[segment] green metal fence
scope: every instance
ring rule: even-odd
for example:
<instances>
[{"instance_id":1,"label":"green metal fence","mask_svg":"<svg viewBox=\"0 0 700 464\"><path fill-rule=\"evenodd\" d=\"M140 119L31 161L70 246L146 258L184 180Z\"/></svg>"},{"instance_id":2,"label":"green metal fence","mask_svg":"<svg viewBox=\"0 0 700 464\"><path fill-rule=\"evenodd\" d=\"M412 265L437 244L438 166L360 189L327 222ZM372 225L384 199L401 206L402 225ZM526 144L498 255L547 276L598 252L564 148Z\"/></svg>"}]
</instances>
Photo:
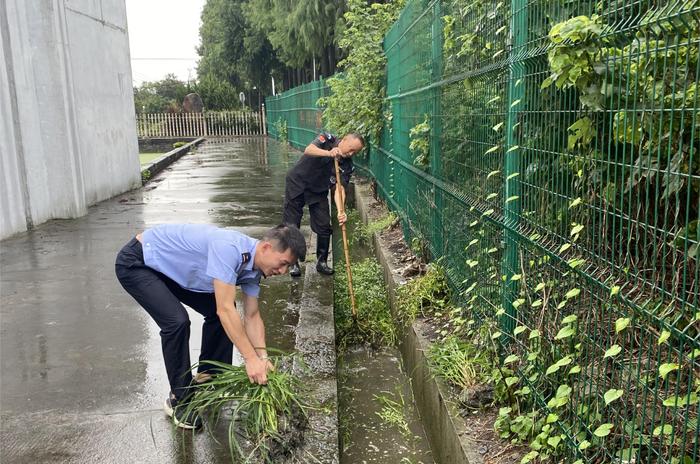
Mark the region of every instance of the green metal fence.
<instances>
[{"instance_id":1,"label":"green metal fence","mask_svg":"<svg viewBox=\"0 0 700 464\"><path fill-rule=\"evenodd\" d=\"M323 128L321 119L322 111L317 104L319 98L329 95L329 89L325 81L322 79L299 86L277 95L265 98L268 134L277 139L284 139L296 148L303 149L315 136Z\"/></svg>"},{"instance_id":2,"label":"green metal fence","mask_svg":"<svg viewBox=\"0 0 700 464\"><path fill-rule=\"evenodd\" d=\"M700 124L697 82L700 75L700 1L551 1L547 0L461 1L410 1L386 37L387 75L386 121L380 141L375 141L364 164L376 180L380 193L403 219L408 237L423 241L435 258L440 258L468 316L497 323L512 375L510 390L519 400L523 412L542 411L534 420L553 423L544 440L533 440L541 457L552 454L564 462L692 463L700 461L698 413L700 390L700 319L698 249L700 238ZM268 116L271 135L276 115L288 115L290 140L304 146L320 124L308 124L315 100L284 102L299 96L293 89ZM299 108L306 116L304 129L291 117ZM319 82L299 92L326 92Z\"/></svg>"}]
</instances>

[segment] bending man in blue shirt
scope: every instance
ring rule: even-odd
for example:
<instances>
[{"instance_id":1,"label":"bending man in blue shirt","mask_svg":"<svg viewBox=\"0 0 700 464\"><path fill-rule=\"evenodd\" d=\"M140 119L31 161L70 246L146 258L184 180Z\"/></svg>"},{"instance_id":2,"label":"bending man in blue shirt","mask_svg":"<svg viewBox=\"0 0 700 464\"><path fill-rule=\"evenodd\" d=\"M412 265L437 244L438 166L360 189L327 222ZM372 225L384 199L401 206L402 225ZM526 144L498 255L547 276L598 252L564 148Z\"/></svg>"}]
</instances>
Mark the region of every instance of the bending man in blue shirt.
<instances>
[{"instance_id":1,"label":"bending man in blue shirt","mask_svg":"<svg viewBox=\"0 0 700 464\"><path fill-rule=\"evenodd\" d=\"M269 230L260 241L238 232L207 225L172 224L159 226L140 233L123 247L117 257L115 267L118 279L127 292L143 307L159 326L166 369L171 389L171 393L165 403L165 410L178 426L191 429L201 426L201 420L195 416L185 414L186 404L192 392L192 380L189 350L190 321L183 303L204 316L198 376L213 367L201 361L210 360L231 363L234 344L244 359L246 371L251 382L262 384L267 383L267 372L273 367L267 360L264 325L258 307L259 283L261 277L283 274L300 259L304 259L306 251L305 239L299 229L292 226L281 225ZM243 321L235 306L236 286L240 286L243 293Z\"/></svg>"}]
</instances>

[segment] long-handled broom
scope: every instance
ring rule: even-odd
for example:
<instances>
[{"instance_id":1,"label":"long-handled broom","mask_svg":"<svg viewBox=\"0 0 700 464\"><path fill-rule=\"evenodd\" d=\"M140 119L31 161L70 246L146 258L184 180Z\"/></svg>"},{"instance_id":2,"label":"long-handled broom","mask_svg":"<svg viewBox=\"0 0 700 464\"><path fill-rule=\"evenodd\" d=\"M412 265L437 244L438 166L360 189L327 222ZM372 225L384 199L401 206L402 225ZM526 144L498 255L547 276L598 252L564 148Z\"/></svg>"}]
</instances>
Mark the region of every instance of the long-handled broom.
<instances>
[{"instance_id":1,"label":"long-handled broom","mask_svg":"<svg viewBox=\"0 0 700 464\"><path fill-rule=\"evenodd\" d=\"M349 249L348 244L346 228L344 222L341 226L346 268L347 277L348 279L349 293L351 305L353 321L357 324L357 313L352 278L352 273L350 263ZM337 158L334 159L336 179L336 189L341 186L339 162ZM339 202L339 214L345 214L344 202Z\"/></svg>"}]
</instances>

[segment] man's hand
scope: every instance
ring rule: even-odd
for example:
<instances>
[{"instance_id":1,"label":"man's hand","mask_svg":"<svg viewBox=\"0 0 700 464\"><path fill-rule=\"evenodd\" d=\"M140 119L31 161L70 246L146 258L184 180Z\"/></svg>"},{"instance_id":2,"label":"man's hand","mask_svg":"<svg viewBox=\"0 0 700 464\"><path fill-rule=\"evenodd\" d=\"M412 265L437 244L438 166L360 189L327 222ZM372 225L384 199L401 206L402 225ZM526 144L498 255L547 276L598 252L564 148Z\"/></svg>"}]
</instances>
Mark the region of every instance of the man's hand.
<instances>
[{"instance_id":1,"label":"man's hand","mask_svg":"<svg viewBox=\"0 0 700 464\"><path fill-rule=\"evenodd\" d=\"M329 156L331 157L340 158L342 157L342 153L340 149L337 147L335 147L330 150L329 151L330 155Z\"/></svg>"},{"instance_id":2,"label":"man's hand","mask_svg":"<svg viewBox=\"0 0 700 464\"><path fill-rule=\"evenodd\" d=\"M256 356L245 361L246 372L251 383L256 383L264 386L267 382L267 373L271 368L272 364L267 360L263 360Z\"/></svg>"},{"instance_id":3,"label":"man's hand","mask_svg":"<svg viewBox=\"0 0 700 464\"><path fill-rule=\"evenodd\" d=\"M342 225L347 221L347 214L343 212L339 212L337 217L338 219L339 225L343 226Z\"/></svg>"}]
</instances>

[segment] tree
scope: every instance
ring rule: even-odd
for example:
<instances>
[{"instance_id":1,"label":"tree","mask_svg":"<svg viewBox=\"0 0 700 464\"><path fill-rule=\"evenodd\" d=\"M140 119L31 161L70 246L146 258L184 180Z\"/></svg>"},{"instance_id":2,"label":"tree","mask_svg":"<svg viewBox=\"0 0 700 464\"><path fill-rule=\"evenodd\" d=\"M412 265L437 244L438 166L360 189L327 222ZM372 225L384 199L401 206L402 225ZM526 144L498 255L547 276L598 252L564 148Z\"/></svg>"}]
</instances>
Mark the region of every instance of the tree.
<instances>
[{"instance_id":1,"label":"tree","mask_svg":"<svg viewBox=\"0 0 700 464\"><path fill-rule=\"evenodd\" d=\"M168 74L161 81L143 82L140 86L134 87L134 96L135 108L137 113L145 112L150 113L156 112L179 111L184 97L189 91L188 86L183 82L177 79L174 74Z\"/></svg>"}]
</instances>

